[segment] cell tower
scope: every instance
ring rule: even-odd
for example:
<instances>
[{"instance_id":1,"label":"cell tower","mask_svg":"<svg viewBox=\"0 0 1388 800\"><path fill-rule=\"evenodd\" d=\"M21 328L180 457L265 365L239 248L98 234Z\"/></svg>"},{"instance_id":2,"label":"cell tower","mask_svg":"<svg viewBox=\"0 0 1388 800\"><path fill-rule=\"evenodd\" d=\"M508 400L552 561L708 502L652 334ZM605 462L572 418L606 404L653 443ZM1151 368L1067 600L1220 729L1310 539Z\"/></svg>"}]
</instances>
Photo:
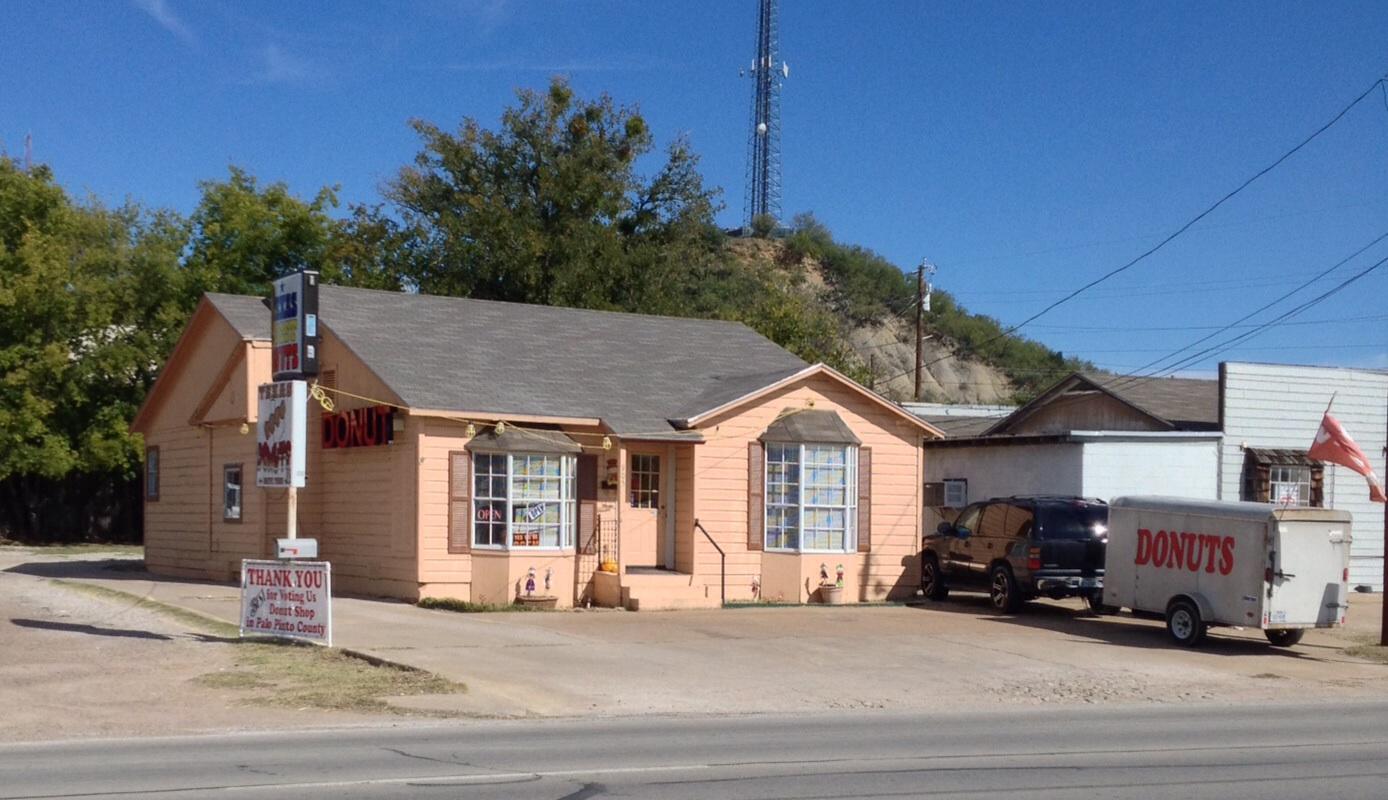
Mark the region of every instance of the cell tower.
<instances>
[{"instance_id":1,"label":"cell tower","mask_svg":"<svg viewBox=\"0 0 1388 800\"><path fill-rule=\"evenodd\" d=\"M754 83L749 137L744 228L750 231L753 220L762 215L768 215L779 223L781 215L780 108L780 92L789 74L789 66L780 60L777 30L777 0L759 0L756 55L749 73Z\"/></svg>"}]
</instances>

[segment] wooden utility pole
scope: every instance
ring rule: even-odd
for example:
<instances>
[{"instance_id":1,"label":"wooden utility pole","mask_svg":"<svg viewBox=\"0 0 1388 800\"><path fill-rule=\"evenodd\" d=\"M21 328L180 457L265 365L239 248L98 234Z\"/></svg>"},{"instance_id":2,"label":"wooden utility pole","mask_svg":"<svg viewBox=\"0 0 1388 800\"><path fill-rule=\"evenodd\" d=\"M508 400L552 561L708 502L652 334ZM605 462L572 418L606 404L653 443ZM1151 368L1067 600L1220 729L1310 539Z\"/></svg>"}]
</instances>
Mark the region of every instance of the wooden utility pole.
<instances>
[{"instance_id":1,"label":"wooden utility pole","mask_svg":"<svg viewBox=\"0 0 1388 800\"><path fill-rule=\"evenodd\" d=\"M1381 611L1381 628L1380 645L1388 648L1388 503L1385 503L1384 512L1384 540L1383 544L1384 554L1384 559L1382 563L1383 575L1383 587L1381 593L1383 600ZM1388 455L1388 444L1384 449L1385 455Z\"/></svg>"},{"instance_id":2,"label":"wooden utility pole","mask_svg":"<svg viewBox=\"0 0 1388 800\"><path fill-rule=\"evenodd\" d=\"M917 295L915 329L915 356L913 400L919 403L921 395L922 364L923 358L923 313L925 290L924 270L926 265L922 262L917 271Z\"/></svg>"}]
</instances>

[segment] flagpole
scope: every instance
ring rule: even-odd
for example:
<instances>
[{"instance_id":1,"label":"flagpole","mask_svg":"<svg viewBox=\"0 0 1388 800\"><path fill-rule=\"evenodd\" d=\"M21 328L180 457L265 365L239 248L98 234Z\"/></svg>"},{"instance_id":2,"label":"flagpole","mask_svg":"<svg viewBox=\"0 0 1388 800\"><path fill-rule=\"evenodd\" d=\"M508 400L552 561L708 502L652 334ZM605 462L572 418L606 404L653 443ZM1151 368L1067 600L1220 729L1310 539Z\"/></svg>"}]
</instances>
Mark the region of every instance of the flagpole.
<instances>
[{"instance_id":1,"label":"flagpole","mask_svg":"<svg viewBox=\"0 0 1388 800\"><path fill-rule=\"evenodd\" d=\"M1388 648L1388 503L1384 503L1384 535L1383 542L1384 558L1382 564L1383 573L1381 577L1383 584L1380 595L1383 601L1381 611L1381 626L1380 645ZM1386 444L1383 453L1388 456L1388 444ZM1388 422L1385 429L1388 430Z\"/></svg>"}]
</instances>

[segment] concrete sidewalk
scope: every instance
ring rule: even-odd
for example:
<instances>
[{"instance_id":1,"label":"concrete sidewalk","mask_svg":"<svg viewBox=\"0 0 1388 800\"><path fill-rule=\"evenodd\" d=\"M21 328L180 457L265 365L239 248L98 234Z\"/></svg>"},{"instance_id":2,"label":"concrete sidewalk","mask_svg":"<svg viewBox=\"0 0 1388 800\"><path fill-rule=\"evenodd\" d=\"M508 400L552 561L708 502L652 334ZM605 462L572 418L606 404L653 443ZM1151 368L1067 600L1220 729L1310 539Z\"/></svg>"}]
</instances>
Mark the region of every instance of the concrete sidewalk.
<instances>
[{"instance_id":1,"label":"concrete sidewalk","mask_svg":"<svg viewBox=\"0 0 1388 800\"><path fill-rule=\"evenodd\" d=\"M1341 651L1353 636L1377 630L1380 596L1355 595L1349 631L1313 632L1296 649L1270 649L1259 631L1218 630L1199 651L1170 647L1160 622L1088 615L1077 603L1036 602L1014 617L995 615L982 596L960 600L920 607L768 607L667 612L580 611L547 613L459 613L422 609L400 602L334 597L334 644L378 658L425 669L468 684L467 694L400 701L411 706L490 716L788 712L855 708L964 709L1014 704L1089 703L1249 702L1379 695L1388 690L1388 667L1348 657ZM239 586L165 579L144 573L137 561L31 560L13 568L29 574L87 582L196 611L234 624L239 612Z\"/></svg>"}]
</instances>

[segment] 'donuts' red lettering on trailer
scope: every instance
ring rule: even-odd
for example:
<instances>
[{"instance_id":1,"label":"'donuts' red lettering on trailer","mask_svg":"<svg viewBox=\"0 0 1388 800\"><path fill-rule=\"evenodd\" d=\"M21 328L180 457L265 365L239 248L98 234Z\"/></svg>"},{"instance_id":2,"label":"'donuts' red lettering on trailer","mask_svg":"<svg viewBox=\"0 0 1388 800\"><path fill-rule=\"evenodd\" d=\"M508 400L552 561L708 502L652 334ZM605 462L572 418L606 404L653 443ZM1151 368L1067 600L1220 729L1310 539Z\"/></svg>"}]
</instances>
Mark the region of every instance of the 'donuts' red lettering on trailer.
<instances>
[{"instance_id":1,"label":"'donuts' red lettering on trailer","mask_svg":"<svg viewBox=\"0 0 1388 800\"><path fill-rule=\"evenodd\" d=\"M1217 569L1220 575L1229 575L1233 569L1235 553L1235 541L1233 537L1190 532L1158 530L1155 534L1149 529L1144 528L1137 531L1137 544L1134 563L1140 566L1149 564L1154 567L1170 569L1186 569L1195 573L1203 567L1205 572L1214 573Z\"/></svg>"}]
</instances>

